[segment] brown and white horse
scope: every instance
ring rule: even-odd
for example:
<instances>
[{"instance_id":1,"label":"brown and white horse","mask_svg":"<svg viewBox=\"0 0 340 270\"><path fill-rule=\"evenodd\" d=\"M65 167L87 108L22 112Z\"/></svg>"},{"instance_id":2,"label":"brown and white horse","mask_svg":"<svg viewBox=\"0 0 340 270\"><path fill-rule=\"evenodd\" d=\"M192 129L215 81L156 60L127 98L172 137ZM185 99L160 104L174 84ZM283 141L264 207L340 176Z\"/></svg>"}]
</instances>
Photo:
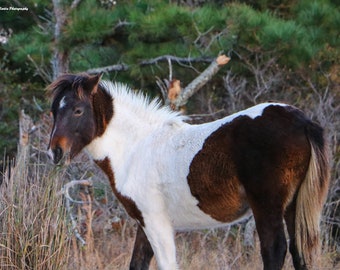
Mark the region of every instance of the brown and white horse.
<instances>
[{"instance_id":1,"label":"brown and white horse","mask_svg":"<svg viewBox=\"0 0 340 270\"><path fill-rule=\"evenodd\" d=\"M217 227L238 222L253 214L260 240L264 269L282 269L287 248L284 226L285 220L290 240L289 249L292 256L295 269L307 269L312 267L318 249L319 237L319 221L329 182L329 170L327 147L321 127L311 121L299 110L289 105L277 103L263 103L213 122L197 125L185 123L183 117L160 105L157 101L150 101L140 94L135 94L126 85L100 80L100 76L78 75L67 74L60 77L48 87L52 97L52 111L54 119L49 148L55 163L66 160L70 160L85 148L96 163L107 175L114 193L131 217L137 221L138 229L131 261L130 269L147 269L154 253L160 269L177 269L174 231Z\"/></svg>"}]
</instances>

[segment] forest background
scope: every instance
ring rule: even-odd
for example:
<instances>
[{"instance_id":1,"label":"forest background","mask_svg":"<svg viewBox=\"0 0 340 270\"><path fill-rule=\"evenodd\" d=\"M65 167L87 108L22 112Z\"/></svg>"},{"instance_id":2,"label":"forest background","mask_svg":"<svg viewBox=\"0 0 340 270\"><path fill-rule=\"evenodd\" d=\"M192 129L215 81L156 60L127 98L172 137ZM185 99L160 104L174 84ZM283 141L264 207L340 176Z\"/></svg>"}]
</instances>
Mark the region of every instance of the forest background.
<instances>
[{"instance_id":1,"label":"forest background","mask_svg":"<svg viewBox=\"0 0 340 270\"><path fill-rule=\"evenodd\" d=\"M180 109L196 123L213 120L263 101L276 100L289 103L302 109L314 120L325 127L331 145L332 159L332 182L322 221L325 264L332 268L339 263L340 237L340 149L339 145L340 125L340 60L339 50L340 8L339 0L287 0L281 1L257 0L231 1L177 0L126 1L98 0L0 0L0 153L1 181L34 179L37 183L50 179L52 173L60 182L89 177L103 179L96 181L91 211L79 206L79 222L70 229L67 224L70 213L62 212L66 219L54 221L63 225L59 232L77 229L89 242L97 233L97 239L105 239L109 220L111 237L119 232L119 237L132 243L134 227L117 204L104 178L83 155L69 168L56 172L45 157L50 127L49 104L45 94L45 87L60 74L67 72L103 73L105 79L124 82L136 89L141 89L150 96L162 98L166 103L165 89L173 78L179 80L183 89L202 73L222 53L231 58L230 62L224 66ZM18 239L7 235L18 227L1 224L0 258L12 267L32 264L32 256L38 261L59 258L61 267L72 264L55 245L55 239L35 241L36 227L29 231L18 232ZM202 232L198 234L179 235L179 242L183 239L192 243L208 243L209 249L223 253L221 246L230 243L242 246L246 224L227 231ZM33 119L30 146L30 155L27 159L25 173L8 175L8 161L16 157L17 171L21 164L18 157L19 127L19 115L22 110ZM90 251L95 255L94 263L101 265L113 265L112 254L103 251L97 240L93 240L93 247L85 249L77 249L79 240L65 241L60 237L64 250L72 253L83 269L92 264L86 258ZM27 189L27 184L15 184L10 190L12 195L2 186L2 193L8 195L5 204L16 196L24 200L35 200L36 194L22 198L19 188ZM241 268L232 258L222 262L218 259L215 267L235 269ZM41 245L53 246L58 257L36 252ZM182 253L191 258L181 264L184 269L193 269L193 265L188 264L194 255L189 249L181 248ZM12 208L12 216L0 212L1 218L15 223L18 213ZM32 217L43 225L46 219L33 211ZM240 255L249 254L250 250L241 248ZM128 261L129 255L124 253L122 266ZM120 246L118 254L132 246ZM215 241L215 237L222 235L223 242ZM206 263L197 257L197 266ZM83 200L86 193L79 192L78 196ZM31 206L30 201L20 202ZM203 258L202 251L195 250ZM215 264L206 258L210 266ZM85 167L87 173L80 173ZM33 220L27 219L27 224Z\"/></svg>"}]
</instances>

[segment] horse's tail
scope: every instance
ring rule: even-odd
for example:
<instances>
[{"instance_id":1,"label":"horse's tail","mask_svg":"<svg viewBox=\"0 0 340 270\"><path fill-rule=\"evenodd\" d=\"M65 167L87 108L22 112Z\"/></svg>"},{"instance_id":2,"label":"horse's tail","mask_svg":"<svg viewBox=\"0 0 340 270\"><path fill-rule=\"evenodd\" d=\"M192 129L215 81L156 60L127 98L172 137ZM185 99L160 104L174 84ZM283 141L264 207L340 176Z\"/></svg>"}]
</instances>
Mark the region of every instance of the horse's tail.
<instances>
[{"instance_id":1,"label":"horse's tail","mask_svg":"<svg viewBox=\"0 0 340 270\"><path fill-rule=\"evenodd\" d=\"M311 146L311 153L309 167L304 180L301 185L298 192L297 199L295 225L295 231L297 251L307 267L312 266L319 253L319 245L320 229L319 225L323 206L326 198L329 182L329 159L328 146L326 141L324 138L322 128L313 123L311 123L306 129L306 134Z\"/></svg>"}]
</instances>

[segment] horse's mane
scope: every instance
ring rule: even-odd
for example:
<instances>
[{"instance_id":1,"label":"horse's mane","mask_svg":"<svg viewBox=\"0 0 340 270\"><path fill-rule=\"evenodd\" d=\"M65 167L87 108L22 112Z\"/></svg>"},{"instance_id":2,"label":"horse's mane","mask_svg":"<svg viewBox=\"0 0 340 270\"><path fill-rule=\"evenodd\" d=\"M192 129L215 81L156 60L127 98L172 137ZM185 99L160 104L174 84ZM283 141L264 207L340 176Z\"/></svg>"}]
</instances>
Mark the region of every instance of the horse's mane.
<instances>
[{"instance_id":1,"label":"horse's mane","mask_svg":"<svg viewBox=\"0 0 340 270\"><path fill-rule=\"evenodd\" d=\"M173 111L168 107L161 105L161 100L157 98L150 100L151 99L140 91L135 91L131 89L128 85L122 83L116 82L106 81L104 80L100 82L99 87L100 88L108 93L113 98L114 102L124 106L130 110L134 112L141 117L147 119L151 122L160 120L181 123L187 118L178 112Z\"/></svg>"},{"instance_id":2,"label":"horse's mane","mask_svg":"<svg viewBox=\"0 0 340 270\"><path fill-rule=\"evenodd\" d=\"M58 79L53 82L46 88L47 92L47 96L48 96L50 100L54 100L60 93L68 89L70 89L74 90L79 98L83 99L84 97L84 90L82 86L84 81L88 78L89 78L89 75L85 73L81 74L76 74L78 75L71 74L67 74L61 75Z\"/></svg>"}]
</instances>

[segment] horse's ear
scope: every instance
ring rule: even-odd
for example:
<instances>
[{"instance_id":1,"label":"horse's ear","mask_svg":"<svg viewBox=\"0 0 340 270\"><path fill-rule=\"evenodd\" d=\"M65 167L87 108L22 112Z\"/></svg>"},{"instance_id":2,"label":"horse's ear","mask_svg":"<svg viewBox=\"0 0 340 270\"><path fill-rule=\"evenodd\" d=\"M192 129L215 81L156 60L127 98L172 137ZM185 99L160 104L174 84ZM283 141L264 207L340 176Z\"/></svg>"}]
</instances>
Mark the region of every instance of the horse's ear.
<instances>
[{"instance_id":1,"label":"horse's ear","mask_svg":"<svg viewBox=\"0 0 340 270\"><path fill-rule=\"evenodd\" d=\"M96 75L90 76L89 76L85 83L84 88L85 89L91 94L95 94L97 92L98 86L99 83L101 79L103 74L101 73Z\"/></svg>"}]
</instances>

